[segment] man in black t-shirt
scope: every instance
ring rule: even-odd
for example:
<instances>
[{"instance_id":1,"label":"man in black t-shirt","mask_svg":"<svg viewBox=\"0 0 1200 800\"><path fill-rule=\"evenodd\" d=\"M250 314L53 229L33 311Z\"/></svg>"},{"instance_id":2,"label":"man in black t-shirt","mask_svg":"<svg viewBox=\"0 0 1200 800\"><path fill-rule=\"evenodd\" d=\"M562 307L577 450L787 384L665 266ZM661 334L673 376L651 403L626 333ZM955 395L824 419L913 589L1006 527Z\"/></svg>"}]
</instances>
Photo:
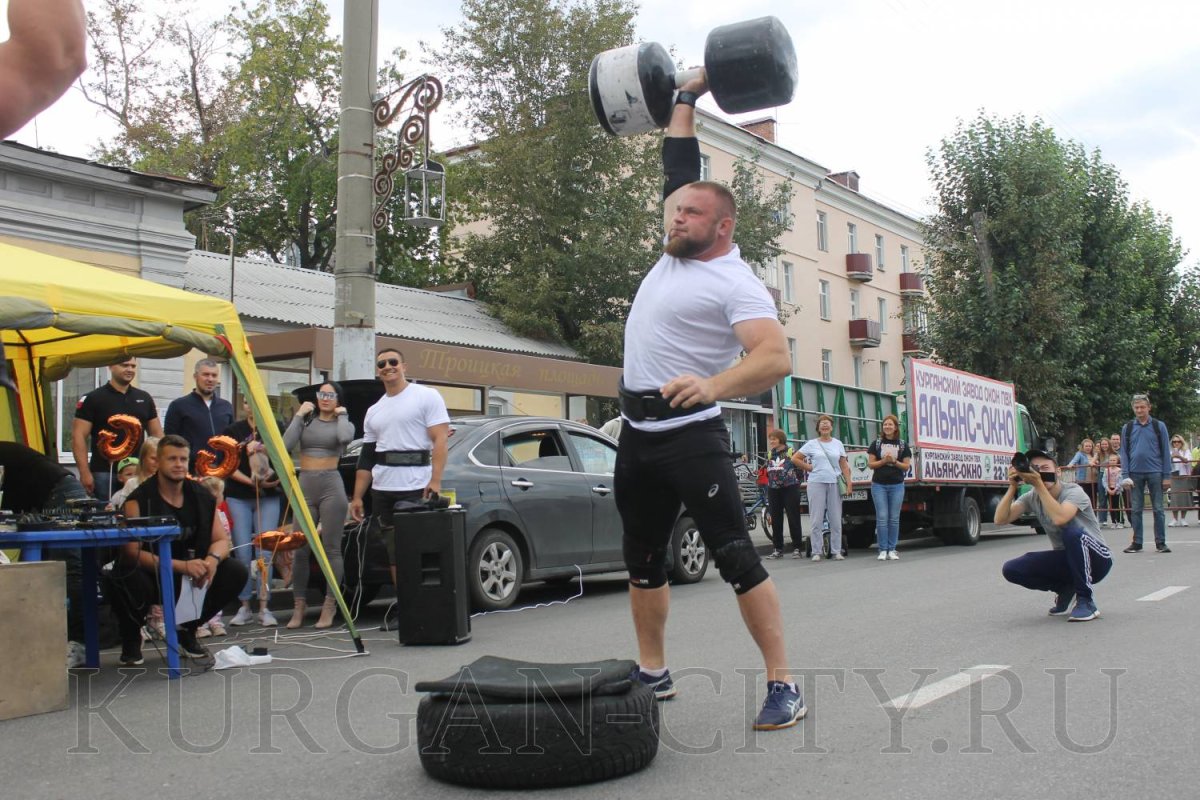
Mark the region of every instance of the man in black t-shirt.
<instances>
[{"instance_id":1,"label":"man in black t-shirt","mask_svg":"<svg viewBox=\"0 0 1200 800\"><path fill-rule=\"evenodd\" d=\"M228 558L232 544L216 513L215 499L207 490L187 477L189 450L186 440L176 435L167 435L158 442L158 470L155 477L140 485L129 497L123 509L127 517L150 516L171 516L178 522L182 535L172 543L172 566L177 596L185 575L198 588L207 587L202 607L196 618L179 626L179 645L182 653L200 660L211 660L209 653L196 639L196 628L229 603L247 581L248 571L240 561ZM112 585L109 595L117 612L122 638L121 664L141 665L141 630L151 603L161 602L157 555L144 545L130 543L125 546L110 578Z\"/></svg>"},{"instance_id":2,"label":"man in black t-shirt","mask_svg":"<svg viewBox=\"0 0 1200 800\"><path fill-rule=\"evenodd\" d=\"M163 433L152 395L131 385L137 370L137 360L128 356L110 366L110 379L108 383L82 396L77 403L72 430L72 448L82 485L97 498L107 500L111 497L112 488L111 484L110 463L99 450L99 433L104 430L114 430L108 424L109 418L116 414L126 414L141 420L143 428L143 436L139 438L133 450L136 455L146 434L160 437ZM89 435L91 440L89 457Z\"/></svg>"}]
</instances>

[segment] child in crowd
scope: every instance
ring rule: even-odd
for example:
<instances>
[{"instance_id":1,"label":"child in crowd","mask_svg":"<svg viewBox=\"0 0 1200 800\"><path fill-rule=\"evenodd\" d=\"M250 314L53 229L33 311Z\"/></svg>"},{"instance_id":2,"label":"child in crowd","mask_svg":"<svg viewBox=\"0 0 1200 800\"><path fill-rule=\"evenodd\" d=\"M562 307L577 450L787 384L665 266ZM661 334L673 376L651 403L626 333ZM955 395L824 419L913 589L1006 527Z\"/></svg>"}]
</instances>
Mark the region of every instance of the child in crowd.
<instances>
[{"instance_id":1,"label":"child in crowd","mask_svg":"<svg viewBox=\"0 0 1200 800\"><path fill-rule=\"evenodd\" d=\"M1123 488L1121 484L1121 475L1120 456L1113 454L1108 457L1107 465L1103 469L1103 482L1106 494L1110 520L1108 527L1115 528L1126 528L1121 509L1123 504Z\"/></svg>"},{"instance_id":2,"label":"child in crowd","mask_svg":"<svg viewBox=\"0 0 1200 800\"><path fill-rule=\"evenodd\" d=\"M211 493L216 500L217 504L216 514L227 534L232 530L232 524L227 504L224 497L224 481L218 477L209 476L200 479L200 483ZM204 638L212 636L223 636L227 633L223 620L223 615L220 610L213 617L199 626L196 632L197 638Z\"/></svg>"}]
</instances>

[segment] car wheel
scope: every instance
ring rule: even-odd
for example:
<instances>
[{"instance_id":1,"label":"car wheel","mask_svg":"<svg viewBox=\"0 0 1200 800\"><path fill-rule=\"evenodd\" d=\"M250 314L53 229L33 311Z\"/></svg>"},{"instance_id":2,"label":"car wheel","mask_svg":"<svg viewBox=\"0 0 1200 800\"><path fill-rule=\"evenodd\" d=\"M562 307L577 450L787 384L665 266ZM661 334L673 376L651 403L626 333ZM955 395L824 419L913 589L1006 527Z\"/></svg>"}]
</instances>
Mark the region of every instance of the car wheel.
<instances>
[{"instance_id":1,"label":"car wheel","mask_svg":"<svg viewBox=\"0 0 1200 800\"><path fill-rule=\"evenodd\" d=\"M678 584L687 584L699 582L706 573L709 562L708 553L697 527L690 517L685 516L678 519L672 537L672 558L671 581Z\"/></svg>"},{"instance_id":2,"label":"car wheel","mask_svg":"<svg viewBox=\"0 0 1200 800\"><path fill-rule=\"evenodd\" d=\"M520 552L512 537L498 528L486 528L477 535L472 545L469 563L470 592L475 605L482 610L494 610L507 608L513 604L521 588L523 577L523 565Z\"/></svg>"}]
</instances>

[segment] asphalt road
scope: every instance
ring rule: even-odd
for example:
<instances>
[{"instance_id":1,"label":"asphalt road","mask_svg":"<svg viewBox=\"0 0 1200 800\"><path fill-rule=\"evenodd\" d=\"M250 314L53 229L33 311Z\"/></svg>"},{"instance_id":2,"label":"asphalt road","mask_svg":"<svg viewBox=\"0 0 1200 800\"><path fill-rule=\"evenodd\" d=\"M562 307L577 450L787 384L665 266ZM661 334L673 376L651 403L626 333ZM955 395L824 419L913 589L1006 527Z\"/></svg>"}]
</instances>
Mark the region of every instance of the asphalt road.
<instances>
[{"instance_id":1,"label":"asphalt road","mask_svg":"<svg viewBox=\"0 0 1200 800\"><path fill-rule=\"evenodd\" d=\"M674 590L667 651L681 694L663 706L662 745L655 761L643 772L607 783L555 791L553 796L691 798L698 796L864 798L1191 798L1200 784L1196 689L1199 528L1169 530L1173 554L1121 555L1128 531L1105 531L1118 563L1095 593L1102 618L1082 624L1046 616L1052 596L1009 586L999 576L1002 561L1047 543L1024 528L990 531L975 548L946 547L933 540L902 542L900 562L876 562L873 551L856 551L845 562L768 561L784 605L789 651L804 686L810 717L792 730L756 734L748 726L764 694L761 665L729 591L713 570L702 583ZM416 680L440 677L486 653L543 662L634 656L625 585L621 576L587 578L580 584L532 589L521 599L544 607L475 618L471 642L457 647L402 647L377 630L366 632L369 657L344 657L352 648L344 634L285 636L265 642L276 659L270 666L202 674L171 683L155 672L119 674L111 652L98 675L76 674L71 710L0 723L4 796L15 798L120 798L161 795L214 798L483 797L483 792L436 783L419 767L415 736ZM375 607L362 622L377 626L383 607ZM892 701L914 692L908 707Z\"/></svg>"}]
</instances>

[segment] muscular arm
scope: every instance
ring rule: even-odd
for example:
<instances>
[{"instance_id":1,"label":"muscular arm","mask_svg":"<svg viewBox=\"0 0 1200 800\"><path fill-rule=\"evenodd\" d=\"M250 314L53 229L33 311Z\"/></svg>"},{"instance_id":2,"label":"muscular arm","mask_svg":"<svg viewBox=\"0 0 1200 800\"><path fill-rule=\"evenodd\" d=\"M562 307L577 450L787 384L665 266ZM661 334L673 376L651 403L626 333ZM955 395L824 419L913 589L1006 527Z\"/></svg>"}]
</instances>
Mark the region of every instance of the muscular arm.
<instances>
[{"instance_id":1,"label":"muscular arm","mask_svg":"<svg viewBox=\"0 0 1200 800\"><path fill-rule=\"evenodd\" d=\"M747 355L732 367L709 378L687 375L677 377L661 388L662 395L671 401L671 407L685 407L760 393L771 387L790 372L790 359L783 330L777 319L759 318L736 323L732 329Z\"/></svg>"},{"instance_id":2,"label":"muscular arm","mask_svg":"<svg viewBox=\"0 0 1200 800\"><path fill-rule=\"evenodd\" d=\"M442 475L444 470L448 449L449 423L442 423L429 427L427 430L433 444L431 457L432 465L432 473L429 490L435 492L440 491Z\"/></svg>"},{"instance_id":3,"label":"muscular arm","mask_svg":"<svg viewBox=\"0 0 1200 800\"><path fill-rule=\"evenodd\" d=\"M9 0L8 11L9 40L0 45L0 140L19 129L34 116L52 104L84 70L86 63L85 17L82 0Z\"/></svg>"},{"instance_id":4,"label":"muscular arm","mask_svg":"<svg viewBox=\"0 0 1200 800\"><path fill-rule=\"evenodd\" d=\"M151 436L161 438L164 434L162 423L156 415L150 419L146 427L147 430Z\"/></svg>"},{"instance_id":5,"label":"muscular arm","mask_svg":"<svg viewBox=\"0 0 1200 800\"><path fill-rule=\"evenodd\" d=\"M92 429L92 423L85 419L75 418L72 424L72 450L76 466L79 472L80 482L89 493L93 492L95 484L90 468L87 442Z\"/></svg>"},{"instance_id":6,"label":"muscular arm","mask_svg":"<svg viewBox=\"0 0 1200 800\"><path fill-rule=\"evenodd\" d=\"M700 155L695 128L695 108L689 105L675 104L666 132L663 145L664 187L664 230L668 229L677 204L671 200L673 196L681 187L700 179ZM698 78L685 84L680 90L702 95L707 91L706 78Z\"/></svg>"}]
</instances>

